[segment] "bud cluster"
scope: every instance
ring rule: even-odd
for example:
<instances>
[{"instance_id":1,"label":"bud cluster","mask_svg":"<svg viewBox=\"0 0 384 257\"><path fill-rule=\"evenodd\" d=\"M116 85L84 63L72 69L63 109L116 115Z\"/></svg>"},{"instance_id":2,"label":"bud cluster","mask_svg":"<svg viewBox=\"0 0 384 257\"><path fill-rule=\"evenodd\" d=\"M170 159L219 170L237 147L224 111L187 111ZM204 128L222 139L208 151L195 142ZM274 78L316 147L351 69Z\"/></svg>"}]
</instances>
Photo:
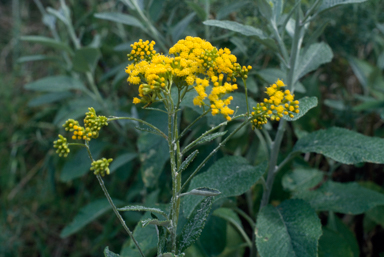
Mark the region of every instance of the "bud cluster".
<instances>
[{"instance_id":1,"label":"bud cluster","mask_svg":"<svg viewBox=\"0 0 384 257\"><path fill-rule=\"evenodd\" d=\"M55 141L54 140L53 146L54 144L54 148L57 148L56 153L61 157L67 157L70 151L70 150L67 143L67 139L61 135L59 133L59 139Z\"/></svg>"},{"instance_id":2,"label":"bud cluster","mask_svg":"<svg viewBox=\"0 0 384 257\"><path fill-rule=\"evenodd\" d=\"M86 116L84 120L85 131L88 138L96 138L99 136L99 132L102 126L106 126L108 125L106 116L97 116L95 111L92 107L87 109L90 111L86 113ZM88 142L90 139L88 140L87 138Z\"/></svg>"},{"instance_id":3,"label":"bud cluster","mask_svg":"<svg viewBox=\"0 0 384 257\"><path fill-rule=\"evenodd\" d=\"M132 61L135 63L137 63L142 60L150 61L152 58L156 53L154 49L155 42L153 40L150 44L148 40L144 42L141 38L140 41L130 45L132 49L130 53L131 54L126 55L128 56L128 60Z\"/></svg>"},{"instance_id":4,"label":"bud cluster","mask_svg":"<svg viewBox=\"0 0 384 257\"><path fill-rule=\"evenodd\" d=\"M93 170L95 175L98 175L105 176L105 174L109 175L110 174L109 165L113 160L112 158L109 159L103 158L102 159L95 161L92 162L90 170Z\"/></svg>"}]
</instances>

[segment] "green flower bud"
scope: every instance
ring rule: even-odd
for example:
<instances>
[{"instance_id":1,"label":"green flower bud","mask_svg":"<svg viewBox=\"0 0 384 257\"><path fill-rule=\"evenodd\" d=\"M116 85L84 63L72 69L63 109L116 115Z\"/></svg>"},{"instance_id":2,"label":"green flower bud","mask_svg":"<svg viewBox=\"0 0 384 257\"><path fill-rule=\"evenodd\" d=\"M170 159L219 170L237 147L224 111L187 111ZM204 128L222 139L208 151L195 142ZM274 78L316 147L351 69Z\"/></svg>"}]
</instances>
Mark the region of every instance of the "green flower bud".
<instances>
[{"instance_id":1,"label":"green flower bud","mask_svg":"<svg viewBox=\"0 0 384 257\"><path fill-rule=\"evenodd\" d=\"M93 170L95 175L98 175L105 176L105 174L109 175L110 174L109 165L113 160L112 158L109 159L103 158L102 159L92 162L90 170Z\"/></svg>"},{"instance_id":2,"label":"green flower bud","mask_svg":"<svg viewBox=\"0 0 384 257\"><path fill-rule=\"evenodd\" d=\"M67 143L67 139L61 135L59 133L59 139L55 141L54 142L53 144L54 148L57 148L56 153L61 157L67 157L70 151L70 150Z\"/></svg>"}]
</instances>

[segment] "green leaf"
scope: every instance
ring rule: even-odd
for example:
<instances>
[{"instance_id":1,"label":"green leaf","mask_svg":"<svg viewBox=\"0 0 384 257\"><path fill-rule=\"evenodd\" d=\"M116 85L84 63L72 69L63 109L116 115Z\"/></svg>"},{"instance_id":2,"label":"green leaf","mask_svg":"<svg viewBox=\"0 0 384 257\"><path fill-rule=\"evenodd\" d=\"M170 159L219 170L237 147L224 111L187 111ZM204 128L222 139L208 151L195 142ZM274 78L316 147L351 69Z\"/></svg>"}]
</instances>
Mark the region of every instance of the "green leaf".
<instances>
[{"instance_id":1,"label":"green leaf","mask_svg":"<svg viewBox=\"0 0 384 257\"><path fill-rule=\"evenodd\" d=\"M213 188L221 192L221 194L215 197L215 201L222 198L240 195L244 193L253 185L257 182L266 170L266 163L263 163L255 167L250 165L245 158L237 156L231 156L229 157L222 158L217 161L205 172L194 177L189 186L189 190L201 187ZM189 217L197 205L201 202L204 197L191 195L189 196L185 196L183 200L183 208L185 216Z\"/></svg>"},{"instance_id":2,"label":"green leaf","mask_svg":"<svg viewBox=\"0 0 384 257\"><path fill-rule=\"evenodd\" d=\"M322 3L318 9L317 12L318 13L322 12L329 9L337 6L340 5L346 4L359 3L365 2L367 0L323 0Z\"/></svg>"},{"instance_id":3,"label":"green leaf","mask_svg":"<svg viewBox=\"0 0 384 257\"><path fill-rule=\"evenodd\" d=\"M156 252L157 242L158 242L156 229L155 226L150 226L142 227L139 221L134 230L133 234L144 254L144 256L154 256ZM120 253L121 256L137 257L141 257L141 256L135 245L132 240L129 240L129 243L124 244L123 248ZM148 212L143 216L142 220L150 218L150 213Z\"/></svg>"},{"instance_id":4,"label":"green leaf","mask_svg":"<svg viewBox=\"0 0 384 257\"><path fill-rule=\"evenodd\" d=\"M296 256L299 257L317 256L317 251L318 241L322 233L320 221L316 213L309 204L301 200L295 199L284 201L284 202L276 207L269 205L262 208L258 215L255 234L257 247L261 257L275 256L284 257Z\"/></svg>"},{"instance_id":5,"label":"green leaf","mask_svg":"<svg viewBox=\"0 0 384 257\"><path fill-rule=\"evenodd\" d=\"M196 13L191 13L188 15L175 25L175 27L173 28L171 33L173 42L177 42L180 38L183 32L185 32L186 29L193 19L195 17Z\"/></svg>"},{"instance_id":6,"label":"green leaf","mask_svg":"<svg viewBox=\"0 0 384 257\"><path fill-rule=\"evenodd\" d=\"M207 20L203 22L204 25L211 26L219 27L225 29L240 33L246 36L254 36L256 40L257 41L271 48L276 50L278 48L277 47L274 41L266 35L259 29L255 28L251 26L245 25L232 21Z\"/></svg>"},{"instance_id":7,"label":"green leaf","mask_svg":"<svg viewBox=\"0 0 384 257\"><path fill-rule=\"evenodd\" d=\"M209 142L213 140L226 134L228 132L226 131L222 131L224 132L220 132L209 134L203 137L192 142L188 145L182 150L183 153L187 152L193 147L197 145L203 144L207 142Z\"/></svg>"},{"instance_id":8,"label":"green leaf","mask_svg":"<svg viewBox=\"0 0 384 257\"><path fill-rule=\"evenodd\" d=\"M293 118L292 119L289 115L285 115L282 117L286 120L290 121L294 121L300 118L306 114L309 110L317 106L318 104L317 96L316 98L315 96L309 97L307 96L300 99L299 100L299 113L295 113Z\"/></svg>"},{"instance_id":9,"label":"green leaf","mask_svg":"<svg viewBox=\"0 0 384 257\"><path fill-rule=\"evenodd\" d=\"M101 53L99 49L97 48L87 47L86 47L76 50L73 59L73 69L79 72L85 72L89 71L93 72L100 57L101 57Z\"/></svg>"},{"instance_id":10,"label":"green leaf","mask_svg":"<svg viewBox=\"0 0 384 257\"><path fill-rule=\"evenodd\" d=\"M226 17L230 14L237 11L243 7L250 4L249 3L248 1L242 1L240 2L235 2L225 5L217 11L216 18L216 19L220 20Z\"/></svg>"},{"instance_id":11,"label":"green leaf","mask_svg":"<svg viewBox=\"0 0 384 257\"><path fill-rule=\"evenodd\" d=\"M71 223L64 228L60 233L60 237L63 238L67 237L75 233L94 220L106 212L111 209L111 207L107 199L100 199L92 202L81 208L80 210ZM115 205L121 205L124 203L119 200L113 200Z\"/></svg>"},{"instance_id":12,"label":"green leaf","mask_svg":"<svg viewBox=\"0 0 384 257\"><path fill-rule=\"evenodd\" d=\"M200 151L196 150L193 152L183 161L178 170L177 173L179 173L183 172L194 159L199 152Z\"/></svg>"},{"instance_id":13,"label":"green leaf","mask_svg":"<svg viewBox=\"0 0 384 257\"><path fill-rule=\"evenodd\" d=\"M181 233L181 238L178 242L178 248L181 252L191 245L197 240L201 233L204 227L205 223L210 211L213 201L213 196L206 198L196 207L192 214L190 218L183 228L182 235Z\"/></svg>"},{"instance_id":14,"label":"green leaf","mask_svg":"<svg viewBox=\"0 0 384 257\"><path fill-rule=\"evenodd\" d=\"M208 256L212 257L217 256L222 256L220 255L225 248L227 244L227 240L226 236L227 232L227 223L224 219L211 215L208 216L205 226L197 242L192 245L197 245L205 254L197 256L199 257ZM185 255L187 256L189 257L189 255Z\"/></svg>"},{"instance_id":15,"label":"green leaf","mask_svg":"<svg viewBox=\"0 0 384 257\"><path fill-rule=\"evenodd\" d=\"M319 257L337 257L341 256L350 257L354 257L353 252L349 245L343 237L338 233L329 229L325 228L323 228L323 234L320 239L319 242Z\"/></svg>"},{"instance_id":16,"label":"green leaf","mask_svg":"<svg viewBox=\"0 0 384 257\"><path fill-rule=\"evenodd\" d=\"M303 190L294 193L294 197L303 199L311 204L314 209L318 211L332 211L340 213L351 214L355 215L363 213L372 208L379 205L384 205L384 194L379 193L365 188L354 182L352 183L339 183L331 181L328 181L319 188L313 191Z\"/></svg>"},{"instance_id":17,"label":"green leaf","mask_svg":"<svg viewBox=\"0 0 384 257\"><path fill-rule=\"evenodd\" d=\"M17 62L20 63L28 62L33 61L51 60L60 61L60 59L56 57L52 56L42 55L31 55L29 56L24 56L17 59Z\"/></svg>"},{"instance_id":18,"label":"green leaf","mask_svg":"<svg viewBox=\"0 0 384 257\"><path fill-rule=\"evenodd\" d=\"M52 103L64 99L68 98L73 97L73 94L70 92L59 92L55 93L50 93L41 95L32 99L28 102L28 106L31 107L35 107L40 106L46 104Z\"/></svg>"},{"instance_id":19,"label":"green leaf","mask_svg":"<svg viewBox=\"0 0 384 257\"><path fill-rule=\"evenodd\" d=\"M381 206L377 206L367 211L366 214L370 219L378 224L383 227L384 227L384 207L382 204Z\"/></svg>"},{"instance_id":20,"label":"green leaf","mask_svg":"<svg viewBox=\"0 0 384 257\"><path fill-rule=\"evenodd\" d=\"M374 68L371 64L366 61L361 60L351 56L349 56L348 59L348 61L355 75L359 81L362 86L366 89L368 88L368 79L369 75L373 72Z\"/></svg>"},{"instance_id":21,"label":"green leaf","mask_svg":"<svg viewBox=\"0 0 384 257\"><path fill-rule=\"evenodd\" d=\"M382 153L382 149L384 149L384 139L373 137L369 137L346 129L334 127L329 129L316 131L311 133L306 136L299 139L293 149L294 152L314 152L322 154L332 159L345 164L353 164L361 162L384 163L384 156Z\"/></svg>"},{"instance_id":22,"label":"green leaf","mask_svg":"<svg viewBox=\"0 0 384 257\"><path fill-rule=\"evenodd\" d=\"M94 16L99 19L102 19L112 21L117 23L121 23L127 25L137 27L143 30L144 31L146 31L145 27L142 24L139 20L134 17L130 15L125 14L116 12L105 12L101 13L96 13Z\"/></svg>"},{"instance_id":23,"label":"green leaf","mask_svg":"<svg viewBox=\"0 0 384 257\"><path fill-rule=\"evenodd\" d=\"M134 128L140 131L149 133L154 134L160 136L164 136L161 133L149 127L141 127L137 126Z\"/></svg>"},{"instance_id":24,"label":"green leaf","mask_svg":"<svg viewBox=\"0 0 384 257\"><path fill-rule=\"evenodd\" d=\"M121 256L110 251L108 246L104 249L104 253L105 257L118 257Z\"/></svg>"},{"instance_id":25,"label":"green leaf","mask_svg":"<svg viewBox=\"0 0 384 257\"><path fill-rule=\"evenodd\" d=\"M323 181L324 174L320 171L316 169L304 168L297 168L292 172L285 174L282 179L282 184L285 189L292 191L294 191L310 189L318 185Z\"/></svg>"},{"instance_id":26,"label":"green leaf","mask_svg":"<svg viewBox=\"0 0 384 257\"><path fill-rule=\"evenodd\" d=\"M141 211L157 213L165 217L166 218L168 218L167 214L161 210L162 209L148 207L135 205L136 206L127 206L117 209L120 211Z\"/></svg>"},{"instance_id":27,"label":"green leaf","mask_svg":"<svg viewBox=\"0 0 384 257\"><path fill-rule=\"evenodd\" d=\"M71 54L73 54L73 52L71 48L66 44L56 40L55 39L41 36L22 36L20 39L24 41L32 42L34 43L38 43L42 45L48 46L59 50L63 50Z\"/></svg>"},{"instance_id":28,"label":"green leaf","mask_svg":"<svg viewBox=\"0 0 384 257\"><path fill-rule=\"evenodd\" d=\"M221 194L221 192L215 189L208 188L204 187L200 187L200 188L193 189L190 191L182 194L179 196L190 195L208 196L216 196L220 194Z\"/></svg>"},{"instance_id":29,"label":"green leaf","mask_svg":"<svg viewBox=\"0 0 384 257\"><path fill-rule=\"evenodd\" d=\"M127 153L120 155L114 159L109 168L110 169L110 173L114 172L116 170L125 164L131 161L137 157L138 155L135 153Z\"/></svg>"},{"instance_id":30,"label":"green leaf","mask_svg":"<svg viewBox=\"0 0 384 257\"><path fill-rule=\"evenodd\" d=\"M84 84L80 81L72 77L60 75L59 76L55 76L47 77L41 79L27 84L23 87L26 88L24 89L37 91L54 92L61 92L71 90L79 90L86 91Z\"/></svg>"},{"instance_id":31,"label":"green leaf","mask_svg":"<svg viewBox=\"0 0 384 257\"><path fill-rule=\"evenodd\" d=\"M327 63L331 61L333 57L333 54L331 49L326 43L320 42L322 43L315 43L310 46L309 47L299 59L298 66L295 71L294 82L295 82L311 71L315 70L321 65Z\"/></svg>"},{"instance_id":32,"label":"green leaf","mask_svg":"<svg viewBox=\"0 0 384 257\"><path fill-rule=\"evenodd\" d=\"M251 247L252 243L248 237L244 230L240 219L236 213L231 209L227 208L218 208L220 209L216 209L213 213L213 215L221 218L227 221L232 225L238 230L245 240Z\"/></svg>"},{"instance_id":33,"label":"green leaf","mask_svg":"<svg viewBox=\"0 0 384 257\"><path fill-rule=\"evenodd\" d=\"M199 5L198 4L191 1L187 1L188 6L192 8L201 20L206 20L206 13L204 9Z\"/></svg>"},{"instance_id":34,"label":"green leaf","mask_svg":"<svg viewBox=\"0 0 384 257\"><path fill-rule=\"evenodd\" d=\"M160 221L157 219L153 219L149 218L149 219L142 220L141 223L142 227L147 227L145 226L152 225L168 227L171 223L171 221L170 220L166 220Z\"/></svg>"},{"instance_id":35,"label":"green leaf","mask_svg":"<svg viewBox=\"0 0 384 257\"><path fill-rule=\"evenodd\" d=\"M360 255L360 251L358 243L354 234L337 216L333 214L333 219L332 223L329 216L328 219L328 223L327 228L336 232L341 236L348 245L348 249L349 247L352 252L354 257L359 257Z\"/></svg>"}]
</instances>

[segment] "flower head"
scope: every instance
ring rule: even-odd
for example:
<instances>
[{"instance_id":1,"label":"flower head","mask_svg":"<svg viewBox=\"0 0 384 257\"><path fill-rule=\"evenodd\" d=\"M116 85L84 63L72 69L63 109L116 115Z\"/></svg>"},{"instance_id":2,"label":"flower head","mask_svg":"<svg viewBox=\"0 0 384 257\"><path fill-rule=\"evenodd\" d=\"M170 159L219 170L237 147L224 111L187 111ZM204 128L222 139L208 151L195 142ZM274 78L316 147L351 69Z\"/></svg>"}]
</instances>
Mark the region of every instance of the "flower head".
<instances>
[{"instance_id":1,"label":"flower head","mask_svg":"<svg viewBox=\"0 0 384 257\"><path fill-rule=\"evenodd\" d=\"M113 160L112 158L109 159L103 158L102 159L95 161L92 162L90 170L93 170L95 175L98 175L105 176L105 174L109 175L110 174L109 165Z\"/></svg>"}]
</instances>

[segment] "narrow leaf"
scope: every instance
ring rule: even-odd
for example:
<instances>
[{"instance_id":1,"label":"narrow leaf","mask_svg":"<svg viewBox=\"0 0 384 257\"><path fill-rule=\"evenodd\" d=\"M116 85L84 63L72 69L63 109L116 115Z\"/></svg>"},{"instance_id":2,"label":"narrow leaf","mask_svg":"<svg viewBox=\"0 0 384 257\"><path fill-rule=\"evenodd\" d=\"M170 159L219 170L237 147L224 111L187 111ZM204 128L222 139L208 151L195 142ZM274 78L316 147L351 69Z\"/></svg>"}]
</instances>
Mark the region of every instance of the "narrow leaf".
<instances>
[{"instance_id":1,"label":"narrow leaf","mask_svg":"<svg viewBox=\"0 0 384 257\"><path fill-rule=\"evenodd\" d=\"M221 194L215 197L215 200L231 196L237 196L244 193L253 185L258 181L265 171L267 164L263 163L255 167L250 165L246 159L238 156L231 156L229 157L222 158L217 161L205 172L194 177L189 186L190 190L201 187L213 188L221 192ZM183 198L183 208L185 216L189 217L197 205L202 201L203 197L201 196L196 196L190 195Z\"/></svg>"},{"instance_id":2,"label":"narrow leaf","mask_svg":"<svg viewBox=\"0 0 384 257\"><path fill-rule=\"evenodd\" d=\"M314 96L310 97L307 96L300 99L299 100L299 113L296 113L292 115L294 116L292 119L289 115L285 115L282 117L286 120L290 121L294 121L300 118L306 114L309 110L317 106L318 104L318 102L317 97Z\"/></svg>"},{"instance_id":3,"label":"narrow leaf","mask_svg":"<svg viewBox=\"0 0 384 257\"><path fill-rule=\"evenodd\" d=\"M17 62L20 63L28 62L33 61L51 60L59 61L60 59L54 56L40 55L32 55L28 56L24 56L17 59Z\"/></svg>"},{"instance_id":4,"label":"narrow leaf","mask_svg":"<svg viewBox=\"0 0 384 257\"><path fill-rule=\"evenodd\" d=\"M197 14L195 13L191 13L188 15L175 25L175 26L172 30L172 40L175 42L177 42L180 38L183 32L185 32L186 29L195 16Z\"/></svg>"},{"instance_id":5,"label":"narrow leaf","mask_svg":"<svg viewBox=\"0 0 384 257\"><path fill-rule=\"evenodd\" d=\"M71 54L73 54L72 49L66 44L56 40L55 39L41 36L22 36L20 39L24 41L32 42L35 43L39 43L39 44L55 48L61 50L63 50Z\"/></svg>"},{"instance_id":6,"label":"narrow leaf","mask_svg":"<svg viewBox=\"0 0 384 257\"><path fill-rule=\"evenodd\" d=\"M370 137L342 128L333 127L329 129L313 132L299 139L293 149L294 152L314 152L319 153L344 164L353 164L361 162L384 163L384 155L381 153L384 148L384 139L375 137Z\"/></svg>"},{"instance_id":7,"label":"narrow leaf","mask_svg":"<svg viewBox=\"0 0 384 257\"><path fill-rule=\"evenodd\" d=\"M203 137L192 142L184 148L182 152L184 153L187 152L193 147L197 145L205 143L213 140L226 134L228 132L226 131L222 131L224 132L220 132L209 134Z\"/></svg>"},{"instance_id":8,"label":"narrow leaf","mask_svg":"<svg viewBox=\"0 0 384 257\"><path fill-rule=\"evenodd\" d=\"M38 91L53 92L61 92L71 90L80 90L85 91L86 89L83 83L75 78L61 75L60 76L56 76L46 77L36 81L29 83L24 86L25 89L30 90Z\"/></svg>"},{"instance_id":9,"label":"narrow leaf","mask_svg":"<svg viewBox=\"0 0 384 257\"><path fill-rule=\"evenodd\" d=\"M116 254L109 250L109 249L108 245L104 250L104 256L107 257L118 257L121 255Z\"/></svg>"},{"instance_id":10,"label":"narrow leaf","mask_svg":"<svg viewBox=\"0 0 384 257\"><path fill-rule=\"evenodd\" d=\"M197 155L199 152L200 151L196 150L193 152L183 161L178 170L177 173L180 173L184 171L194 159Z\"/></svg>"},{"instance_id":11,"label":"narrow leaf","mask_svg":"<svg viewBox=\"0 0 384 257\"><path fill-rule=\"evenodd\" d=\"M156 208L152 208L143 206L139 206L137 205L135 206L127 206L117 209L120 211L143 211L157 213L165 217L166 218L168 218L167 214L160 209Z\"/></svg>"},{"instance_id":12,"label":"narrow leaf","mask_svg":"<svg viewBox=\"0 0 384 257\"><path fill-rule=\"evenodd\" d=\"M28 106L31 107L35 107L55 102L68 98L73 97L73 94L70 92L58 92L56 93L50 93L41 95L32 99L28 102Z\"/></svg>"},{"instance_id":13,"label":"narrow leaf","mask_svg":"<svg viewBox=\"0 0 384 257\"><path fill-rule=\"evenodd\" d=\"M168 227L169 226L171 222L168 220L161 221L157 219L146 219L141 221L142 227L147 227L145 226L152 225Z\"/></svg>"},{"instance_id":14,"label":"narrow leaf","mask_svg":"<svg viewBox=\"0 0 384 257\"><path fill-rule=\"evenodd\" d=\"M146 31L145 27L142 24L139 20L134 17L130 15L125 14L116 12L104 12L102 13L96 13L94 16L99 19L102 19L111 21L124 24L127 25L137 27L143 30L144 31Z\"/></svg>"},{"instance_id":15,"label":"narrow leaf","mask_svg":"<svg viewBox=\"0 0 384 257\"><path fill-rule=\"evenodd\" d=\"M94 201L81 208L79 212L75 217L72 222L63 229L60 234L60 237L63 238L67 237L75 233L94 220L112 208L107 200L108 199L100 199L95 201ZM115 205L120 205L124 203L119 200L114 200Z\"/></svg>"},{"instance_id":16,"label":"narrow leaf","mask_svg":"<svg viewBox=\"0 0 384 257\"><path fill-rule=\"evenodd\" d=\"M163 137L163 135L157 131L151 128L147 128L143 127L135 126L135 129L140 130L138 131L146 132L161 136Z\"/></svg>"},{"instance_id":17,"label":"narrow leaf","mask_svg":"<svg viewBox=\"0 0 384 257\"><path fill-rule=\"evenodd\" d=\"M210 211L213 201L213 196L208 197L197 206L192 214L190 218L183 228L180 241L178 247L179 251L183 251L197 240L201 233L204 227L205 223Z\"/></svg>"},{"instance_id":18,"label":"narrow leaf","mask_svg":"<svg viewBox=\"0 0 384 257\"><path fill-rule=\"evenodd\" d=\"M91 47L86 47L76 50L73 59L73 68L77 71L81 72L85 72L89 71L93 72L100 57L101 57L101 53L99 49Z\"/></svg>"},{"instance_id":19,"label":"narrow leaf","mask_svg":"<svg viewBox=\"0 0 384 257\"><path fill-rule=\"evenodd\" d=\"M208 188L204 187L200 187L200 188L193 189L190 191L182 194L179 196L190 195L208 196L216 196L220 194L221 194L221 192L215 189Z\"/></svg>"},{"instance_id":20,"label":"narrow leaf","mask_svg":"<svg viewBox=\"0 0 384 257\"><path fill-rule=\"evenodd\" d=\"M299 64L295 71L295 76L294 81L298 80L305 75L310 72L317 69L320 65L327 63L331 61L333 57L333 54L331 49L327 44L322 42L323 43L315 43L310 46L305 52L303 56L300 56L299 63Z\"/></svg>"},{"instance_id":21,"label":"narrow leaf","mask_svg":"<svg viewBox=\"0 0 384 257\"><path fill-rule=\"evenodd\" d=\"M219 27L225 29L240 33L246 36L253 36L257 39L256 40L265 45L273 49L277 49L277 47L273 40L267 36L259 29L255 28L251 26L245 25L232 21L207 20L203 22L204 25L211 26Z\"/></svg>"},{"instance_id":22,"label":"narrow leaf","mask_svg":"<svg viewBox=\"0 0 384 257\"><path fill-rule=\"evenodd\" d=\"M314 209L318 211L332 211L340 213L351 214L355 215L360 214L378 205L384 205L384 194L371 190L365 188L356 183L340 183L328 181L319 188L313 191L307 190L302 190L294 193L294 197L303 199L311 204Z\"/></svg>"},{"instance_id":23,"label":"narrow leaf","mask_svg":"<svg viewBox=\"0 0 384 257\"><path fill-rule=\"evenodd\" d=\"M323 0L322 3L317 11L319 13L329 9L337 6L340 5L346 4L359 3L365 2L367 0Z\"/></svg>"},{"instance_id":24,"label":"narrow leaf","mask_svg":"<svg viewBox=\"0 0 384 257\"><path fill-rule=\"evenodd\" d=\"M318 241L322 233L320 221L316 213L309 204L301 200L295 199L285 201L277 207L269 205L261 209L257 218L256 233L256 244L261 257L273 257L277 256L282 257L288 257L293 256L300 257L317 256L317 251Z\"/></svg>"}]
</instances>

